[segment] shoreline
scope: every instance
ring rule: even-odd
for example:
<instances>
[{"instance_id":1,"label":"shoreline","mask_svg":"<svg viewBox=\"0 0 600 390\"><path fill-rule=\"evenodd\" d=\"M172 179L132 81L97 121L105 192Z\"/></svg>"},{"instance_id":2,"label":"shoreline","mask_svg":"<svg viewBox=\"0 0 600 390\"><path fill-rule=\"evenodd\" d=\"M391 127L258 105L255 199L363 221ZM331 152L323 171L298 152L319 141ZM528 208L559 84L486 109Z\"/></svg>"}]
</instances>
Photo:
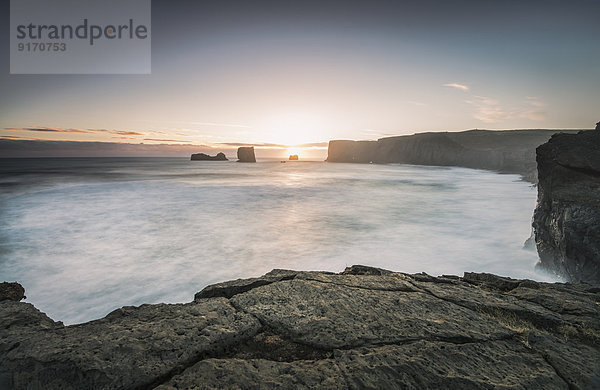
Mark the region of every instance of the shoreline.
<instances>
[{"instance_id":1,"label":"shoreline","mask_svg":"<svg viewBox=\"0 0 600 390\"><path fill-rule=\"evenodd\" d=\"M407 135L386 137L371 141L333 140L329 142L327 161L345 163L351 162L360 163L405 163L429 166L454 166L494 171L500 173L509 173L520 174L524 180L534 184L537 183L536 148L549 140L555 133L577 134L580 130L556 130L533 129L511 130L481 130L477 129L457 132L424 132Z\"/></svg>"}]
</instances>

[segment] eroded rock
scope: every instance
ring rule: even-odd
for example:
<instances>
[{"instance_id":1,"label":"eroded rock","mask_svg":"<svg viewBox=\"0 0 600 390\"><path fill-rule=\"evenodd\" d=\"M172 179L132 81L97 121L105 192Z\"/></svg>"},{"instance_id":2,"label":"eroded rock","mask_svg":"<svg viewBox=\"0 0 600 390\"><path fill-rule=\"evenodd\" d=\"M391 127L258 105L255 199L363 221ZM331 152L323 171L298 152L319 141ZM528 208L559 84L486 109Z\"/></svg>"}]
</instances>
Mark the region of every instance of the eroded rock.
<instances>
[{"instance_id":1,"label":"eroded rock","mask_svg":"<svg viewBox=\"0 0 600 390\"><path fill-rule=\"evenodd\" d=\"M422 339L454 340L460 342L506 338L511 336L513 332L491 320L478 315L472 311L421 292L388 291L376 289L354 287L338 284L295 279L259 287L246 293L234 296L231 301L234 306L257 317L262 323L280 331L292 340L318 348L349 348L376 343L398 343Z\"/></svg>"},{"instance_id":2,"label":"eroded rock","mask_svg":"<svg viewBox=\"0 0 600 390\"><path fill-rule=\"evenodd\" d=\"M422 274L409 275L363 266L354 266L340 274L317 272L275 270L259 278L226 282L204 288L192 303L147 305L120 308L102 319L79 325L65 326L50 319L30 304L7 300L0 302L0 389L97 389L316 388L339 389L384 388L429 389L449 388L550 389L596 389L600 381L600 286L593 284L552 284L506 278L488 274L466 274L463 278L451 275L439 277Z\"/></svg>"},{"instance_id":3,"label":"eroded rock","mask_svg":"<svg viewBox=\"0 0 600 390\"><path fill-rule=\"evenodd\" d=\"M33 388L46 389L126 389L147 387L161 382L211 353L252 336L260 329L260 325L254 317L236 310L223 297L197 303L166 305L143 305L139 307L125 307L114 312L102 319L83 324L53 329L29 329L29 333L21 335L18 345L14 345L1 355L0 377L17 389ZM10 334L5 340L5 333L0 331L3 343L11 339Z\"/></svg>"},{"instance_id":4,"label":"eroded rock","mask_svg":"<svg viewBox=\"0 0 600 390\"><path fill-rule=\"evenodd\" d=\"M24 288L18 283L14 282L10 283L11 282L2 282L0 285L0 301L9 300L18 302L25 298L24 292L25 292Z\"/></svg>"},{"instance_id":5,"label":"eroded rock","mask_svg":"<svg viewBox=\"0 0 600 390\"><path fill-rule=\"evenodd\" d=\"M592 130L573 134L558 134L553 136L550 141L537 149L537 162L539 175L538 200L534 215L533 225L535 232L537 249L540 259L540 266L573 282L586 281L600 283L600 132Z\"/></svg>"},{"instance_id":6,"label":"eroded rock","mask_svg":"<svg viewBox=\"0 0 600 390\"><path fill-rule=\"evenodd\" d=\"M228 161L228 160L225 154L221 152L220 151L217 155L213 156L203 153L192 154L191 156L191 160L194 161Z\"/></svg>"},{"instance_id":7,"label":"eroded rock","mask_svg":"<svg viewBox=\"0 0 600 390\"><path fill-rule=\"evenodd\" d=\"M254 152L254 148L253 146L251 147L239 147L237 151L238 162L256 162L255 154Z\"/></svg>"}]
</instances>

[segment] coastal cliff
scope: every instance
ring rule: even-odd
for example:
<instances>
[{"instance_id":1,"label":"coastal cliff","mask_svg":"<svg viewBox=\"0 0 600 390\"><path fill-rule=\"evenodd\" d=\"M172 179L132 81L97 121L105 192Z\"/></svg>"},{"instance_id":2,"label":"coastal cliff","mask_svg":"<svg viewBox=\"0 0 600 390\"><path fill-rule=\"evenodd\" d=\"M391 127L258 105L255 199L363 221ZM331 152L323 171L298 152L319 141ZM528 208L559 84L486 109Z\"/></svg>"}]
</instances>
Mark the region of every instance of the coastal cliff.
<instances>
[{"instance_id":1,"label":"coastal cliff","mask_svg":"<svg viewBox=\"0 0 600 390\"><path fill-rule=\"evenodd\" d=\"M537 160L539 175L538 200L533 223L541 267L575 282L584 281L600 283L600 130L590 130L573 135L569 134L556 134L545 144L537 148Z\"/></svg>"},{"instance_id":2,"label":"coastal cliff","mask_svg":"<svg viewBox=\"0 0 600 390\"><path fill-rule=\"evenodd\" d=\"M556 132L577 133L572 130L508 130L504 131L472 130L462 132L435 132L384 138L374 141L332 140L329 144L327 162L382 163L400 163L421 165L456 166L479 169L495 170L504 173L520 173L526 181L536 182L536 171L535 148L547 141Z\"/></svg>"},{"instance_id":3,"label":"coastal cliff","mask_svg":"<svg viewBox=\"0 0 600 390\"><path fill-rule=\"evenodd\" d=\"M437 389L441 388L566 389L593 389L600 387L600 284L551 284L505 278L487 274L465 273L464 277L398 273L362 266L354 266L340 273L275 270L259 278L232 281L209 286L197 293L193 302L182 304L158 304L121 308L96 321L70 326L52 320L28 303L19 302L24 293L18 284L4 284L0 294L0 389L153 389L246 388L325 388L329 389L394 388Z\"/></svg>"}]
</instances>

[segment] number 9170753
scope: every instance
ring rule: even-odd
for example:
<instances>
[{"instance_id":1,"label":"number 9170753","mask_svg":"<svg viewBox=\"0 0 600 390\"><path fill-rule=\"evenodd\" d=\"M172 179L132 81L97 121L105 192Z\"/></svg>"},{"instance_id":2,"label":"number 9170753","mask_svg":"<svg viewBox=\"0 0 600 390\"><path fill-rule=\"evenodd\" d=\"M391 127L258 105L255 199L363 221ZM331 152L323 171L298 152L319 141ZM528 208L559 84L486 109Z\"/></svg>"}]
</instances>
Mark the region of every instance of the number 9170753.
<instances>
[{"instance_id":1,"label":"number 9170753","mask_svg":"<svg viewBox=\"0 0 600 390\"><path fill-rule=\"evenodd\" d=\"M67 47L66 48L66 43L55 43L33 42L26 43L18 43L18 51L37 52L53 52L66 51Z\"/></svg>"}]
</instances>

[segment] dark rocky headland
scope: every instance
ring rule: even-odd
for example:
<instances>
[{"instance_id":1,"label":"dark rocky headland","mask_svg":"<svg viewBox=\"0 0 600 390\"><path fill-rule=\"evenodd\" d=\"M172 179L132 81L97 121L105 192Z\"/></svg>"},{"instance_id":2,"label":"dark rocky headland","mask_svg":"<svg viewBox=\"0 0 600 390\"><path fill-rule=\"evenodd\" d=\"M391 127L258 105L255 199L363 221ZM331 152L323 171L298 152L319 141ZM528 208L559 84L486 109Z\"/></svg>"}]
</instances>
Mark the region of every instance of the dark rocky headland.
<instances>
[{"instance_id":1,"label":"dark rocky headland","mask_svg":"<svg viewBox=\"0 0 600 390\"><path fill-rule=\"evenodd\" d=\"M374 389L395 388L418 389L598 389L600 384L600 284L551 284L505 278L487 274L466 273L462 278L454 276L431 277L425 274L410 275L355 265L340 274L275 270L259 278L232 281L210 286L196 294L194 301L186 304L160 304L121 308L98 320L70 327L53 321L30 304L17 301L24 295L17 284L2 289L0 306L0 389L134 389L281 388Z\"/></svg>"},{"instance_id":2,"label":"dark rocky headland","mask_svg":"<svg viewBox=\"0 0 600 390\"><path fill-rule=\"evenodd\" d=\"M573 282L586 281L600 283L600 130L591 130L575 134L556 134L546 143L537 148L537 161L539 174L538 193L538 200L533 223L538 253L540 257L540 267L562 276Z\"/></svg>"},{"instance_id":3,"label":"dark rocky headland","mask_svg":"<svg viewBox=\"0 0 600 390\"><path fill-rule=\"evenodd\" d=\"M199 153L193 154L191 156L191 160L194 161L228 161L228 160L225 154L221 152L220 151L217 155L213 156L203 153Z\"/></svg>"},{"instance_id":4,"label":"dark rocky headland","mask_svg":"<svg viewBox=\"0 0 600 390\"><path fill-rule=\"evenodd\" d=\"M352 141L342 140L330 141L327 161L335 162L376 163L406 163L420 165L455 166L493 170L500 172L521 174L524 179L534 183L539 181L537 205L534 214L533 225L537 250L540 257L540 267L572 282L586 281L600 284L600 121L594 130L518 130L498 131L476 130L454 133L423 133L407 136L384 138L374 141Z\"/></svg>"},{"instance_id":5,"label":"dark rocky headland","mask_svg":"<svg viewBox=\"0 0 600 390\"><path fill-rule=\"evenodd\" d=\"M412 135L382 138L376 141L332 140L329 144L327 162L378 163L400 163L420 165L453 166L492 170L500 172L521 174L525 180L536 183L536 148L547 141L554 133L563 132L575 134L578 130L509 130L501 131L479 130L471 130L460 132L438 132L420 133Z\"/></svg>"}]
</instances>

